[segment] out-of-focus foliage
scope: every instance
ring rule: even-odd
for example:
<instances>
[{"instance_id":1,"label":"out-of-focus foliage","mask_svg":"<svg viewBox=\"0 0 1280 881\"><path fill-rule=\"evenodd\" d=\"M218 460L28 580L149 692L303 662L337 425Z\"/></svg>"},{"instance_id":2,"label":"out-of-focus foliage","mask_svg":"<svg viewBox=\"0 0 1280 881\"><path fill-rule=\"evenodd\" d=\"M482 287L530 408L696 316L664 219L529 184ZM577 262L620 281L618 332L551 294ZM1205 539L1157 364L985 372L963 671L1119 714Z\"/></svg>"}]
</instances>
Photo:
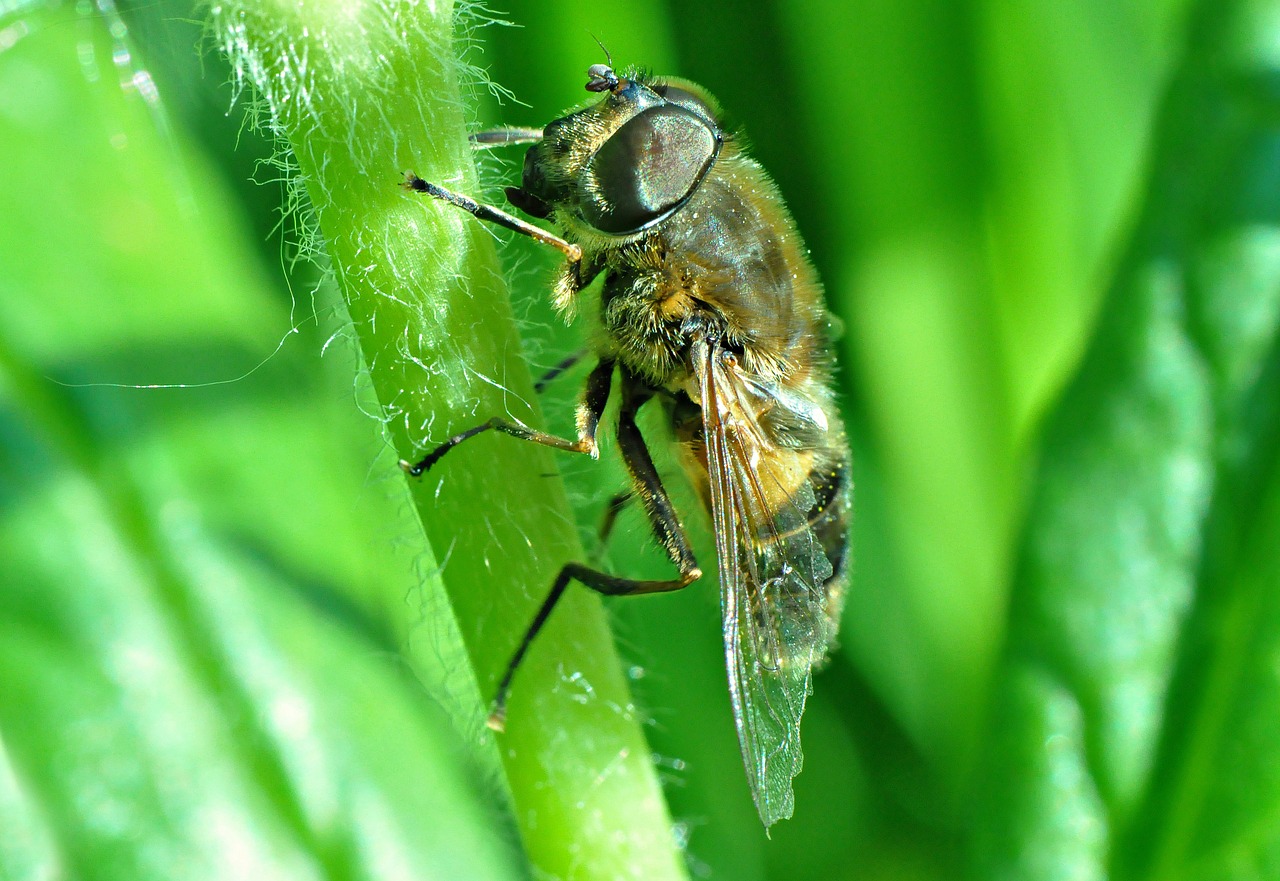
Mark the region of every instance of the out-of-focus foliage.
<instances>
[{"instance_id":1,"label":"out-of-focus foliage","mask_svg":"<svg viewBox=\"0 0 1280 881\"><path fill-rule=\"evenodd\" d=\"M748 797L729 715L714 589L608 604L689 876L739 879L1280 879L1280 45L1278 0L702 3L606 7L577 0L507 0L504 28L471 15L458 48L521 102L425 95L423 149L341 129L335 140L389 152L387 211L396 212L398 162L449 162L465 121L540 125L576 103L599 37L616 60L695 79L720 99L788 198L843 325L840 379L856 460L855 573L840 650L815 682L794 817L765 838ZM408 287L456 281L413 236L444 235L459 271L493 273L487 242L466 222L436 231L422 205L383 221L351 182L337 220L320 215L353 295L354 329L335 288L280 241L313 241L280 212L294 197L279 182L280 146L241 126L248 93L231 113L230 66L201 32L206 10L174 0L115 9L101 4L0 7L0 804L0 878L520 878L534 871L601 879L622 832L665 838L660 805L636 809L629 729L553 737L587 721L607 653L588 644L599 614L584 597L538 645L529 679L555 695L507 756L479 729L490 681L562 553L576 553L562 523L542 545L526 523L568 516L557 489L531 490L558 463L588 549L604 502L622 483L616 462L565 461L499 437L453 453L413 503L393 460L470 423L469 407L516 406L530 378L589 339L589 321L565 329L545 303L546 256L524 240L500 246L519 337L502 302L470 310L463 297L430 317L456 343L452 362L422 365L424 390L404 394L437 421L380 425L388 395L378 364L399 354L393 305L361 303L357 287L388 263L340 233L377 228L381 246L420 261ZM603 558L622 572L667 572L635 512L627 512ZM333 51L344 88L369 71L420 57L321 42L308 52ZM577 371L543 397L547 425L569 431ZM483 157L479 186L492 198L519 170L519 154ZM336 2L297 7L323 23L356 22L382 6ZM403 124L396 101L349 94L361 113ZM572 816L591 792L590 824L536 829L535 816ZM713 554L688 493L677 491L704 558ZM352 172L301 156L311 182ZM304 150L320 136L284 128ZM108 385L207 384L163 390Z\"/></svg>"},{"instance_id":2,"label":"out-of-focus foliage","mask_svg":"<svg viewBox=\"0 0 1280 881\"><path fill-rule=\"evenodd\" d=\"M397 658L412 634L396 630L395 607L430 602L439 586L415 565L422 553L401 482L382 478L384 457L355 405L351 354L319 360L333 315L313 312L307 293L292 316L278 265L255 239L232 180L198 150L165 104L161 66L152 80L124 26L109 8L92 15L50 7L7 21L10 43L0 58L5 177L0 214L4 330L0 334L0 556L5 562L0 602L1 876L8 878L517 878L525 876L490 760L461 737L439 699L466 670L442 671L438 697L424 689ZM201 388L140 390L99 384L234 378L245 379ZM297 317L301 333L258 367ZM435 601L432 628L450 632L447 605Z\"/></svg>"}]
</instances>

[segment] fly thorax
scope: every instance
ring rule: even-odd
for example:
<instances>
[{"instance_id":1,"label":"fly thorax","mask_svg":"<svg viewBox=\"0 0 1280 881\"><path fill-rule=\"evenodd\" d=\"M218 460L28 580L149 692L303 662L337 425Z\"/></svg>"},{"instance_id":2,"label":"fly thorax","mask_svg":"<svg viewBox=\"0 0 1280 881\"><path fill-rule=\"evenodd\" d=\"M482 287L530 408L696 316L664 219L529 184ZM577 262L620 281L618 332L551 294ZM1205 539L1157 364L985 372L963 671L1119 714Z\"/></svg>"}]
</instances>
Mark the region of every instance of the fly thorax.
<instances>
[{"instance_id":1,"label":"fly thorax","mask_svg":"<svg viewBox=\"0 0 1280 881\"><path fill-rule=\"evenodd\" d=\"M602 324L616 346L622 361L634 371L643 375L659 388L677 385L687 371L689 336L685 329L696 308L694 301L676 279L662 269L648 271L620 271L607 276L602 290L601 311Z\"/></svg>"}]
</instances>

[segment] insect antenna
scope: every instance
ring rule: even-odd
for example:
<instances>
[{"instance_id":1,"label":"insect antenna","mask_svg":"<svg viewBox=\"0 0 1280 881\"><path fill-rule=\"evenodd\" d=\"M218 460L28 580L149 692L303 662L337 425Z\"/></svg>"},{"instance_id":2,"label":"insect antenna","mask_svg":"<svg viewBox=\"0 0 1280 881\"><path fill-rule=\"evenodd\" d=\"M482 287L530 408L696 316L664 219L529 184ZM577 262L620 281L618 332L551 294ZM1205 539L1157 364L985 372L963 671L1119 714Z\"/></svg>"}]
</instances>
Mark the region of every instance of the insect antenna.
<instances>
[{"instance_id":1,"label":"insect antenna","mask_svg":"<svg viewBox=\"0 0 1280 881\"><path fill-rule=\"evenodd\" d=\"M607 48L599 38L589 31L588 33L604 53L606 57L606 62L609 68L613 68L613 63L611 54Z\"/></svg>"}]
</instances>

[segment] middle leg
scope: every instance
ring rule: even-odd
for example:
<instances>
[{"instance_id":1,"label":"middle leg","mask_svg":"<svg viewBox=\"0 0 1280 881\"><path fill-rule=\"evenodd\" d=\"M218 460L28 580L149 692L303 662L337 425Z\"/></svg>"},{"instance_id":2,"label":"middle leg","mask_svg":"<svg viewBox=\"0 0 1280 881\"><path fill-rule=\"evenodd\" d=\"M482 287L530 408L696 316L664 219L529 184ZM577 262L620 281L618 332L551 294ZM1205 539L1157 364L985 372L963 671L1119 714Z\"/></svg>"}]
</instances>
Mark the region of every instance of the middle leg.
<instances>
[{"instance_id":1,"label":"middle leg","mask_svg":"<svg viewBox=\"0 0 1280 881\"><path fill-rule=\"evenodd\" d=\"M459 444L486 431L495 430L519 438L566 451L597 455L596 432L608 399L615 362L602 358L588 377L583 399L577 411L578 436L573 440L538 431L500 417L495 417L479 425L452 436L415 463L402 459L398 465L411 476L418 477L435 465L442 457Z\"/></svg>"}]
</instances>

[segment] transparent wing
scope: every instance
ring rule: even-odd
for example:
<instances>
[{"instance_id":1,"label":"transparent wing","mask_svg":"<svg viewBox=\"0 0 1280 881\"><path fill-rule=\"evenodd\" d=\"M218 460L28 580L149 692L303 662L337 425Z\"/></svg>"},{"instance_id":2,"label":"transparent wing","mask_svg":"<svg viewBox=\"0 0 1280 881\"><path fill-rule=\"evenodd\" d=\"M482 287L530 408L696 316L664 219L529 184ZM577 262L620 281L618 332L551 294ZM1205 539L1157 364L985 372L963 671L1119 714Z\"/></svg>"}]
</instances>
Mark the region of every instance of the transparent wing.
<instances>
[{"instance_id":1,"label":"transparent wing","mask_svg":"<svg viewBox=\"0 0 1280 881\"><path fill-rule=\"evenodd\" d=\"M809 477L809 460L790 450L780 450L756 422L760 394L718 347L704 342L694 354L700 380L713 522L719 564L729 688L746 772L764 826L791 816L794 802L790 781L801 769L800 723L810 686L812 666L823 658L836 628L827 586L833 567L812 526L817 503Z\"/></svg>"}]
</instances>

